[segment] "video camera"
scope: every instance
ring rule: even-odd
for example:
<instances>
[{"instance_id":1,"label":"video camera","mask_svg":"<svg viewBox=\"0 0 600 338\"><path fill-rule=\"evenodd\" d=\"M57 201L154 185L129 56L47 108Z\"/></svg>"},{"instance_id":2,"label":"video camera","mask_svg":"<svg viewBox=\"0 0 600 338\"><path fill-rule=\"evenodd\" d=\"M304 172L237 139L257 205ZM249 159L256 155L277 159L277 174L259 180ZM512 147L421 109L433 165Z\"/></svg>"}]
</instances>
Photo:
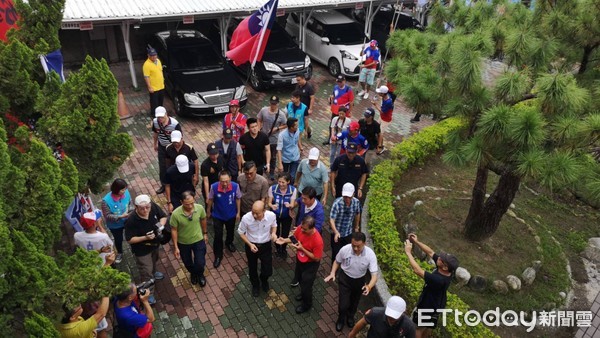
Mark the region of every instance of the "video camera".
<instances>
[{"instance_id":1,"label":"video camera","mask_svg":"<svg viewBox=\"0 0 600 338\"><path fill-rule=\"evenodd\" d=\"M153 278L149 280L136 285L138 296L140 296L140 297L146 294L146 291L155 284L155 279Z\"/></svg>"}]
</instances>

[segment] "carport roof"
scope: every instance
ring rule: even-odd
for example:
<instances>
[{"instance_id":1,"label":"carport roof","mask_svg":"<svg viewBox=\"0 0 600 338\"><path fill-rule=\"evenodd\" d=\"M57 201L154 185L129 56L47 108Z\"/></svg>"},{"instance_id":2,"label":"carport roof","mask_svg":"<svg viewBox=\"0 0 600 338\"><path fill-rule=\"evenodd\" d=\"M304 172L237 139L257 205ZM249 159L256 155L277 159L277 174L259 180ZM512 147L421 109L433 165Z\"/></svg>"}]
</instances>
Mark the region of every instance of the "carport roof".
<instances>
[{"instance_id":1,"label":"carport roof","mask_svg":"<svg viewBox=\"0 0 600 338\"><path fill-rule=\"evenodd\" d=\"M82 22L87 21L112 22L116 23L121 21L134 20L144 21L165 19L186 16L220 16L224 14L248 14L260 8L268 0L133 0L66 0L63 16L63 22ZM296 9L319 7L323 8L330 7L352 7L357 3L365 3L365 7L371 1L349 0L279 0L279 8L286 9Z\"/></svg>"}]
</instances>

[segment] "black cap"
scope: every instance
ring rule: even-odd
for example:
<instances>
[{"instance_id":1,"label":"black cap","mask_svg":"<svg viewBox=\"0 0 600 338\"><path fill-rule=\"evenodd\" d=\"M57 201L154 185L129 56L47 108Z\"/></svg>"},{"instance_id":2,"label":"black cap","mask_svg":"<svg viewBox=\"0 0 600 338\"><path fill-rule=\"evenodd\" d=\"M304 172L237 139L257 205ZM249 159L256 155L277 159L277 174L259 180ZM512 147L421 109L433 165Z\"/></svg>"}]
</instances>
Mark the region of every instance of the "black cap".
<instances>
[{"instance_id":1,"label":"black cap","mask_svg":"<svg viewBox=\"0 0 600 338\"><path fill-rule=\"evenodd\" d=\"M454 255L447 253L443 252L439 254L440 259L446 264L450 273L454 273L459 266L459 262L458 260Z\"/></svg>"},{"instance_id":2,"label":"black cap","mask_svg":"<svg viewBox=\"0 0 600 338\"><path fill-rule=\"evenodd\" d=\"M233 133L231 129L229 128L227 128L223 130L223 134L224 138L229 139L231 139L233 137Z\"/></svg>"},{"instance_id":3,"label":"black cap","mask_svg":"<svg viewBox=\"0 0 600 338\"><path fill-rule=\"evenodd\" d=\"M148 47L147 54L151 56L157 55L157 51L154 48L150 47L149 49Z\"/></svg>"},{"instance_id":4,"label":"black cap","mask_svg":"<svg viewBox=\"0 0 600 338\"><path fill-rule=\"evenodd\" d=\"M346 152L349 153L356 153L357 151L357 144L352 142L348 143L348 144L346 148Z\"/></svg>"},{"instance_id":5,"label":"black cap","mask_svg":"<svg viewBox=\"0 0 600 338\"><path fill-rule=\"evenodd\" d=\"M367 108L363 114L366 117L373 117L375 114L375 110L372 108Z\"/></svg>"},{"instance_id":6,"label":"black cap","mask_svg":"<svg viewBox=\"0 0 600 338\"><path fill-rule=\"evenodd\" d=\"M215 143L209 143L207 147L207 151L209 155L215 155L219 153L219 152L218 148L217 148Z\"/></svg>"},{"instance_id":7,"label":"black cap","mask_svg":"<svg viewBox=\"0 0 600 338\"><path fill-rule=\"evenodd\" d=\"M271 95L269 102L272 104L276 104L280 102L278 101L280 101L278 96L274 95L272 97Z\"/></svg>"},{"instance_id":8,"label":"black cap","mask_svg":"<svg viewBox=\"0 0 600 338\"><path fill-rule=\"evenodd\" d=\"M346 79L344 75L342 74L338 75L336 78L336 82L338 82L345 81Z\"/></svg>"}]
</instances>

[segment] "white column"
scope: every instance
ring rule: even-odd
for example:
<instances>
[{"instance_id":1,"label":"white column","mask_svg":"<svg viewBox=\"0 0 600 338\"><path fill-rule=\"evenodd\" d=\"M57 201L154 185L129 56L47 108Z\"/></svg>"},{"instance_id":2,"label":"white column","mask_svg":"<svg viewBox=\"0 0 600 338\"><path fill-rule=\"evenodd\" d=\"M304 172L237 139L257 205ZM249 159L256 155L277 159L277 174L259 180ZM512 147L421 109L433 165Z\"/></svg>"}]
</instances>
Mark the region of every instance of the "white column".
<instances>
[{"instance_id":1,"label":"white column","mask_svg":"<svg viewBox=\"0 0 600 338\"><path fill-rule=\"evenodd\" d=\"M137 89L138 87L137 80L135 74L134 62L133 59L129 40L130 26L129 22L121 22L121 29L124 41L125 49L129 65L130 73L133 87Z\"/></svg>"}]
</instances>

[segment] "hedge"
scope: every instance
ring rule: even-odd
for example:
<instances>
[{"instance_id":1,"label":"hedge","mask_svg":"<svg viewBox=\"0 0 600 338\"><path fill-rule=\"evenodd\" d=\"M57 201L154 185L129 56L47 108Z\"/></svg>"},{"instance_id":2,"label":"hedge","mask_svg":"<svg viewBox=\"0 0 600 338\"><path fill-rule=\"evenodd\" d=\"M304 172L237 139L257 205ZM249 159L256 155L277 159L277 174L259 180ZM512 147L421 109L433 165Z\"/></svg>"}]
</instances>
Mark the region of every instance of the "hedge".
<instances>
[{"instance_id":1,"label":"hedge","mask_svg":"<svg viewBox=\"0 0 600 338\"><path fill-rule=\"evenodd\" d=\"M423 286L423 280L414 273L404 252L404 246L400 239L400 235L397 229L393 205L394 197L393 192L394 182L403 173L413 165L424 162L426 158L434 155L446 145L449 133L465 127L467 122L457 117L452 117L424 129L408 138L393 148L391 159L384 161L375 167L368 180L369 188L369 231L373 239L376 253L386 280L395 282L394 288L389 293L403 295L407 302L412 308L419 296ZM492 331L480 324L474 327L465 325L457 326L453 320L449 320L445 330L454 337L497 337ZM469 310L469 306L456 295L448 293L447 308L458 309L464 313Z\"/></svg>"}]
</instances>

